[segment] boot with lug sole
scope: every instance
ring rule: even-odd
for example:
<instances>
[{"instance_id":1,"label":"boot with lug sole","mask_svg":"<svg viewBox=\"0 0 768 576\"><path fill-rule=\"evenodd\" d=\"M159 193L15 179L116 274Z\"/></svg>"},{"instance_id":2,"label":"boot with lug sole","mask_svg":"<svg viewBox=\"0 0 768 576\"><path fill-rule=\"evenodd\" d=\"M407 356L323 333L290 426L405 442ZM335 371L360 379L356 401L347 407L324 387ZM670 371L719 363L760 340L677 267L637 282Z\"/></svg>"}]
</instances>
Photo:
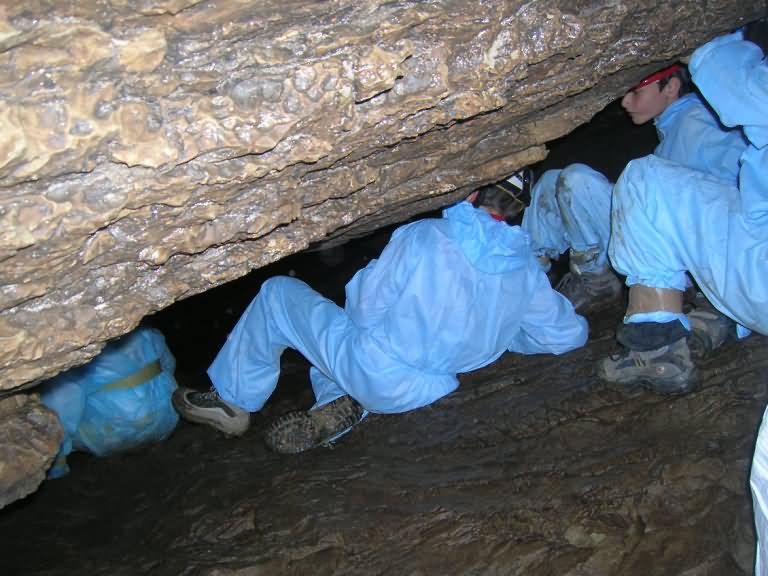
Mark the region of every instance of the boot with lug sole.
<instances>
[{"instance_id":1,"label":"boot with lug sole","mask_svg":"<svg viewBox=\"0 0 768 576\"><path fill-rule=\"evenodd\" d=\"M681 338L673 343L654 350L642 351L626 349L599 362L597 370L599 378L611 383L630 386L640 385L660 393L676 395L690 393L695 386L696 370L692 361L686 338Z\"/></svg>"},{"instance_id":2,"label":"boot with lug sole","mask_svg":"<svg viewBox=\"0 0 768 576\"><path fill-rule=\"evenodd\" d=\"M570 251L569 272L565 274L555 288L571 302L575 310L579 312L595 309L612 304L622 296L622 283L613 271L606 265L595 270L591 265L598 257L598 251L593 249L584 252Z\"/></svg>"},{"instance_id":3,"label":"boot with lug sole","mask_svg":"<svg viewBox=\"0 0 768 576\"><path fill-rule=\"evenodd\" d=\"M343 396L329 403L309 411L297 411L288 413L278 418L268 426L264 434L264 441L270 449L278 453L287 454L297 454L330 442L343 433L361 421L365 408L349 396Z\"/></svg>"}]
</instances>

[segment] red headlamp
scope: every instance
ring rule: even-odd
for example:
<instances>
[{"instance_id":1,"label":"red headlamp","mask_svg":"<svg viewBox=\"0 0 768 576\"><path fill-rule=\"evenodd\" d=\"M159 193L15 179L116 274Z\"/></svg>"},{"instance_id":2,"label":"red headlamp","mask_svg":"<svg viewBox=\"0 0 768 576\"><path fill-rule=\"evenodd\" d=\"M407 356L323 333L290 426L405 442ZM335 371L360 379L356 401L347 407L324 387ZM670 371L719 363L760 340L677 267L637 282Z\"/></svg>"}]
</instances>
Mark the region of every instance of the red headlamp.
<instances>
[{"instance_id":1,"label":"red headlamp","mask_svg":"<svg viewBox=\"0 0 768 576\"><path fill-rule=\"evenodd\" d=\"M673 64L673 65L658 71L645 78L632 88L631 91L637 90L648 85L670 77L683 68L678 64Z\"/></svg>"}]
</instances>

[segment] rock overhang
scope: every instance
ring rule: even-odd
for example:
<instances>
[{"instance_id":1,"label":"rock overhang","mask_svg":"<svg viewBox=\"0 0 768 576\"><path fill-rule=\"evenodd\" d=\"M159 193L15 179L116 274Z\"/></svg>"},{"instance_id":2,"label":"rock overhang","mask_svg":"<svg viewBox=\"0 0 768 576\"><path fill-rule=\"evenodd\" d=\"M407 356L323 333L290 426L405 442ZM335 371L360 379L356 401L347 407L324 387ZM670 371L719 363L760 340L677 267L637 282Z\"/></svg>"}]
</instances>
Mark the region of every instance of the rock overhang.
<instances>
[{"instance_id":1,"label":"rock overhang","mask_svg":"<svg viewBox=\"0 0 768 576\"><path fill-rule=\"evenodd\" d=\"M41 0L0 6L0 238L0 363L3 373L0 391L9 395L92 358L107 341L133 329L144 316L315 244L330 246L449 203L546 155L546 144L582 124L649 71L685 55L707 39L764 15L764 2L551 1L419 2L351 1L315 2L201 3L188 0L62 3Z\"/></svg>"}]
</instances>

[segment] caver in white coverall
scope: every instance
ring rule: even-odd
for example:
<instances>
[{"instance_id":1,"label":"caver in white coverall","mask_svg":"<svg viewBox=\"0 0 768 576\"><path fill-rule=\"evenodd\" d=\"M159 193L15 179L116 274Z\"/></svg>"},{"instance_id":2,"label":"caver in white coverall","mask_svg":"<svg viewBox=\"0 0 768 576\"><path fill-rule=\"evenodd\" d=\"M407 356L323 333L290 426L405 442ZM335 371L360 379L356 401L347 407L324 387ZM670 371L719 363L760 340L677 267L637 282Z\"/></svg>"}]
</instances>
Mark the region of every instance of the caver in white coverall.
<instances>
[{"instance_id":1,"label":"caver in white coverall","mask_svg":"<svg viewBox=\"0 0 768 576\"><path fill-rule=\"evenodd\" d=\"M607 263L607 251L611 229L610 215L613 184L602 174L583 164L572 164L561 170L545 171L532 190L531 203L524 213L523 228L531 235L533 253L555 259L571 247L576 252L594 252L596 256L580 268L582 272L592 272L604 269ZM735 184L739 168L739 159L747 144L740 129L726 129L695 93L689 93L674 101L654 121L660 143L654 150L655 155L681 165L710 173ZM669 188L668 193L673 194L674 190Z\"/></svg>"},{"instance_id":2,"label":"caver in white coverall","mask_svg":"<svg viewBox=\"0 0 768 576\"><path fill-rule=\"evenodd\" d=\"M239 321L207 372L222 399L250 411L259 411L274 390L279 377L279 359L286 346L300 351L313 366L310 373L317 407L348 393L369 412L400 413L427 405L457 389L457 374L474 370L491 363L508 350L523 353L563 353L586 343L587 323L563 296L553 290L528 246L528 237L521 229L493 219L490 214L464 201L445 210L442 219L426 219L397 228L381 256L359 271L346 286L346 304L344 310L295 278L277 277L266 281Z\"/></svg>"},{"instance_id":3,"label":"caver in white coverall","mask_svg":"<svg viewBox=\"0 0 768 576\"><path fill-rule=\"evenodd\" d=\"M617 182L614 193L613 230L610 246L610 258L617 271L627 275L628 284L683 290L686 284L685 273L689 272L713 305L743 326L768 335L768 67L758 46L743 40L739 32L712 40L694 52L689 65L693 80L726 126L741 126L749 144L742 155L737 188L732 181L680 166L653 156L631 162ZM768 575L768 553L764 545L768 537L768 426L764 421L758 436L751 472L751 482L758 539L755 574ZM674 321L679 315L669 312L643 313L643 321Z\"/></svg>"}]
</instances>

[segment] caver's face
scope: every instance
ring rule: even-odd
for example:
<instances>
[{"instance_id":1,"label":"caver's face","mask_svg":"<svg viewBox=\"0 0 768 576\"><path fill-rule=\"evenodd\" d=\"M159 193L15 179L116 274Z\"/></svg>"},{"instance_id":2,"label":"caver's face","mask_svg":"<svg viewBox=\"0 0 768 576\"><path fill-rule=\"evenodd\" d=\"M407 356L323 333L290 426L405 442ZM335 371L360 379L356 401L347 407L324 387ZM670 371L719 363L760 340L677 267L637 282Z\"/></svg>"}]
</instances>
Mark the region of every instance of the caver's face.
<instances>
[{"instance_id":1,"label":"caver's face","mask_svg":"<svg viewBox=\"0 0 768 576\"><path fill-rule=\"evenodd\" d=\"M634 124L639 125L649 121L659 116L676 98L677 89L675 89L675 98L671 97L671 89L674 81L670 81L661 91L658 82L654 82L640 88L632 90L626 93L622 100L621 104L631 118Z\"/></svg>"}]
</instances>

